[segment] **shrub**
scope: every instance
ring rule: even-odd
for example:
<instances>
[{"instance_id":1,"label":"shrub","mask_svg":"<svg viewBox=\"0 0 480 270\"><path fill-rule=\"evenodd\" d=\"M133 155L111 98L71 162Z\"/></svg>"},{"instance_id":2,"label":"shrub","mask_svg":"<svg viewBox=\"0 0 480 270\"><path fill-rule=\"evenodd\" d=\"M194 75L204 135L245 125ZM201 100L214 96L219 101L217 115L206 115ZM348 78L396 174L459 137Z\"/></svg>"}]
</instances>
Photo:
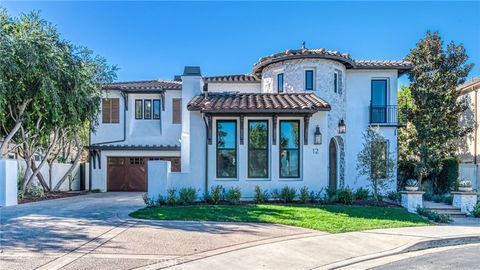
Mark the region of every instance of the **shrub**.
<instances>
[{"instance_id":1,"label":"shrub","mask_svg":"<svg viewBox=\"0 0 480 270\"><path fill-rule=\"evenodd\" d=\"M151 204L152 200L149 198L148 193L144 193L142 196L142 198L144 202L145 205L150 206L151 206L152 202Z\"/></svg>"},{"instance_id":2,"label":"shrub","mask_svg":"<svg viewBox=\"0 0 480 270\"><path fill-rule=\"evenodd\" d=\"M262 203L269 200L269 194L267 190L262 191L262 189L257 185L256 187L255 185L254 198L254 202L257 203Z\"/></svg>"},{"instance_id":3,"label":"shrub","mask_svg":"<svg viewBox=\"0 0 480 270\"><path fill-rule=\"evenodd\" d=\"M432 211L426 208L419 207L418 206L417 211L418 214L438 223L449 223L452 221L449 215L445 214L439 214Z\"/></svg>"},{"instance_id":4,"label":"shrub","mask_svg":"<svg viewBox=\"0 0 480 270\"><path fill-rule=\"evenodd\" d=\"M280 194L278 190L279 189L273 189L271 193L271 196L274 201L278 201L280 198Z\"/></svg>"},{"instance_id":5,"label":"shrub","mask_svg":"<svg viewBox=\"0 0 480 270\"><path fill-rule=\"evenodd\" d=\"M361 187L357 189L354 194L355 200L364 200L368 198L370 193L368 189Z\"/></svg>"},{"instance_id":6,"label":"shrub","mask_svg":"<svg viewBox=\"0 0 480 270\"><path fill-rule=\"evenodd\" d=\"M309 188L305 186L303 186L300 190L299 198L300 202L305 203L307 203L309 200L310 195L309 192Z\"/></svg>"},{"instance_id":7,"label":"shrub","mask_svg":"<svg viewBox=\"0 0 480 270\"><path fill-rule=\"evenodd\" d=\"M142 196L142 198L144 202L147 206L148 207L152 207L161 205L165 204L165 199L160 194L156 200L152 197L149 197L148 193L144 193Z\"/></svg>"},{"instance_id":8,"label":"shrub","mask_svg":"<svg viewBox=\"0 0 480 270\"><path fill-rule=\"evenodd\" d=\"M35 197L44 197L45 195L43 188L44 187L38 186L32 186L27 190L27 194L30 196Z\"/></svg>"},{"instance_id":9,"label":"shrub","mask_svg":"<svg viewBox=\"0 0 480 270\"><path fill-rule=\"evenodd\" d=\"M398 203L401 201L401 193L399 192L393 191L391 191L387 193L387 197L391 200Z\"/></svg>"},{"instance_id":10,"label":"shrub","mask_svg":"<svg viewBox=\"0 0 480 270\"><path fill-rule=\"evenodd\" d=\"M172 188L167 190L167 194L166 203L170 205L174 205L177 201L176 194L176 189L174 188Z\"/></svg>"},{"instance_id":11,"label":"shrub","mask_svg":"<svg viewBox=\"0 0 480 270\"><path fill-rule=\"evenodd\" d=\"M181 188L179 191L179 195L178 202L182 204L192 204L197 198L197 191L196 189L192 187L187 187L189 188Z\"/></svg>"},{"instance_id":12,"label":"shrub","mask_svg":"<svg viewBox=\"0 0 480 270\"><path fill-rule=\"evenodd\" d=\"M315 193L314 191L311 191L309 195L309 201L312 203L318 203L322 201L321 192L322 194L323 189L323 187L320 191Z\"/></svg>"},{"instance_id":13,"label":"shrub","mask_svg":"<svg viewBox=\"0 0 480 270\"><path fill-rule=\"evenodd\" d=\"M208 189L203 195L203 202L208 203L212 203L212 198L209 192L208 193Z\"/></svg>"},{"instance_id":14,"label":"shrub","mask_svg":"<svg viewBox=\"0 0 480 270\"><path fill-rule=\"evenodd\" d=\"M288 188L290 187L286 186L280 191L279 198L285 203L292 203L296 196L296 189L292 187L293 188Z\"/></svg>"},{"instance_id":15,"label":"shrub","mask_svg":"<svg viewBox=\"0 0 480 270\"><path fill-rule=\"evenodd\" d=\"M472 213L474 217L480 218L480 202L478 202L473 210L474 211Z\"/></svg>"},{"instance_id":16,"label":"shrub","mask_svg":"<svg viewBox=\"0 0 480 270\"><path fill-rule=\"evenodd\" d=\"M338 190L336 194L340 203L349 205L353 204L354 199L354 195L352 190L349 188L343 188L339 190Z\"/></svg>"},{"instance_id":17,"label":"shrub","mask_svg":"<svg viewBox=\"0 0 480 270\"><path fill-rule=\"evenodd\" d=\"M450 191L454 188L454 182L458 179L459 175L459 160L456 158L447 158L442 160L442 168L439 174L437 179L436 192L439 193L446 193Z\"/></svg>"},{"instance_id":18,"label":"shrub","mask_svg":"<svg viewBox=\"0 0 480 270\"><path fill-rule=\"evenodd\" d=\"M222 195L224 191L223 187L220 185L216 185L218 186L213 186L211 187L211 191L210 195L211 201L213 204L218 204L222 199Z\"/></svg>"},{"instance_id":19,"label":"shrub","mask_svg":"<svg viewBox=\"0 0 480 270\"><path fill-rule=\"evenodd\" d=\"M159 205L163 205L167 202L165 202L165 198L161 195L159 195L157 199L156 201L155 199L155 204L159 206Z\"/></svg>"},{"instance_id":20,"label":"shrub","mask_svg":"<svg viewBox=\"0 0 480 270\"><path fill-rule=\"evenodd\" d=\"M226 196L225 196L227 201L232 204L239 204L240 202L241 196L241 192L240 188L236 187L232 187L226 192Z\"/></svg>"},{"instance_id":21,"label":"shrub","mask_svg":"<svg viewBox=\"0 0 480 270\"><path fill-rule=\"evenodd\" d=\"M423 199L427 201L432 201L434 194L431 192L425 192L423 195Z\"/></svg>"}]
</instances>

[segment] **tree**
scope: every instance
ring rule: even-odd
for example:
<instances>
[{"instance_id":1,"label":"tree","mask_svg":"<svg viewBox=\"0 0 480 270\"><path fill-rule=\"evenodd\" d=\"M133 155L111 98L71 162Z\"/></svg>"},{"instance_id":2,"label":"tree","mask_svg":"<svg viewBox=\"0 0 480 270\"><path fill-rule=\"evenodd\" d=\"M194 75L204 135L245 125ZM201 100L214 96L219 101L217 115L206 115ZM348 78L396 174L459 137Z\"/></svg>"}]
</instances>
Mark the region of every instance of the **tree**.
<instances>
[{"instance_id":1,"label":"tree","mask_svg":"<svg viewBox=\"0 0 480 270\"><path fill-rule=\"evenodd\" d=\"M409 138L408 145L409 152L407 158L415 162L415 173L420 184L423 179L429 175L434 175L439 173L441 169L441 159L455 155L456 139L471 132L471 128L459 126L460 117L469 105L460 97L460 93L456 90L456 86L464 82L473 64L467 64L468 57L462 44L456 45L452 42L445 47L437 31L433 33L427 32L426 37L418 42L416 47L412 49L406 59L413 63L413 68L409 74L411 94L414 106L409 114L409 120L415 128L415 134Z\"/></svg>"},{"instance_id":2,"label":"tree","mask_svg":"<svg viewBox=\"0 0 480 270\"><path fill-rule=\"evenodd\" d=\"M388 146L387 141L379 132L379 127L368 127L363 133L363 148L359 153L357 157L357 170L360 175L365 176L370 180L375 201L378 201L378 196L382 190L386 188L389 181L391 181L394 175L395 163L392 153L388 152Z\"/></svg>"},{"instance_id":3,"label":"tree","mask_svg":"<svg viewBox=\"0 0 480 270\"><path fill-rule=\"evenodd\" d=\"M0 68L1 89L5 95L0 101L9 113L9 117L0 118L0 136L5 138L1 145L0 153L5 153L10 141L16 141L20 152L26 161L27 167L25 178L21 184L24 192L33 179L38 178L44 188L57 190L79 165L85 142L80 136L85 128L91 122L93 127L97 123L102 94L102 86L113 81L116 74L116 67L109 66L103 58L94 54L86 48L74 45L60 38L56 30L51 24L40 18L39 13L31 13L15 18L0 15L1 29L0 39L5 42L0 43L0 55L5 63ZM56 186L48 185L39 171L46 163L51 164L68 145L69 152L74 147L76 155L71 167ZM42 161L37 165L33 160L32 155L42 153Z\"/></svg>"}]
</instances>

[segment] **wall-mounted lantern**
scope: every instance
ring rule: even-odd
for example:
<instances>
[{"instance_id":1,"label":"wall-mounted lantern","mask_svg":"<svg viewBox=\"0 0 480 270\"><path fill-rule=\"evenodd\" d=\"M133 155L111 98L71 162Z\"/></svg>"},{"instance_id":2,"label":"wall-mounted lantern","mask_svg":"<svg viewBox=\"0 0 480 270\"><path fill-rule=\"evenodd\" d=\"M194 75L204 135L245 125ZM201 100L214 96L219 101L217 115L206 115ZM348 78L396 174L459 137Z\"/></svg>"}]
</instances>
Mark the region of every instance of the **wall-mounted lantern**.
<instances>
[{"instance_id":1,"label":"wall-mounted lantern","mask_svg":"<svg viewBox=\"0 0 480 270\"><path fill-rule=\"evenodd\" d=\"M317 124L316 129L314 133L314 143L315 145L319 145L322 144L322 134L321 134L319 126Z\"/></svg>"},{"instance_id":2,"label":"wall-mounted lantern","mask_svg":"<svg viewBox=\"0 0 480 270\"><path fill-rule=\"evenodd\" d=\"M338 126L339 130L339 133L342 134L346 133L346 127L345 123L343 119L341 119Z\"/></svg>"}]
</instances>

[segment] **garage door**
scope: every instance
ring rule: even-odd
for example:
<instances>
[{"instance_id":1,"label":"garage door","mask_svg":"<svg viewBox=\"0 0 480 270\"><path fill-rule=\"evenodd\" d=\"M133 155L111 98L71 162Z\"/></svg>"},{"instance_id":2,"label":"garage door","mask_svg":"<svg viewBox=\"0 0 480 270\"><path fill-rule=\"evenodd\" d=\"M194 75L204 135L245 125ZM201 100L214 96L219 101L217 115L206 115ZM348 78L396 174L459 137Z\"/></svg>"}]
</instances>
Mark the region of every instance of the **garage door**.
<instances>
[{"instance_id":1,"label":"garage door","mask_svg":"<svg viewBox=\"0 0 480 270\"><path fill-rule=\"evenodd\" d=\"M146 160L142 157L108 157L107 182L107 187L108 191L147 191Z\"/></svg>"},{"instance_id":2,"label":"garage door","mask_svg":"<svg viewBox=\"0 0 480 270\"><path fill-rule=\"evenodd\" d=\"M180 163L180 157L108 157L107 180L107 191L140 191L144 192L147 191L147 160L169 160L171 163L171 172L181 172Z\"/></svg>"}]
</instances>

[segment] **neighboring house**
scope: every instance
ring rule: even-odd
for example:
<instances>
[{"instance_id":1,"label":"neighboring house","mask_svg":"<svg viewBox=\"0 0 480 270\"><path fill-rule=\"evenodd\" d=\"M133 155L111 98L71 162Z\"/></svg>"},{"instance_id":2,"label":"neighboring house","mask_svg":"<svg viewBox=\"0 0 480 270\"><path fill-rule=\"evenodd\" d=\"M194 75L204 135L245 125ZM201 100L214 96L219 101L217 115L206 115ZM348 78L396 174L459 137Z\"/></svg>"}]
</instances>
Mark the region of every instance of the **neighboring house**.
<instances>
[{"instance_id":1,"label":"neighboring house","mask_svg":"<svg viewBox=\"0 0 480 270\"><path fill-rule=\"evenodd\" d=\"M478 92L480 91L480 77L476 77L457 87L457 90L461 92L462 96L470 106L461 119L461 124L468 127L472 127L473 131L465 137L461 139L459 147L459 156L461 161L460 168L460 177L471 180L476 189L480 189L480 180L478 168L480 162L479 157L480 145L478 141L479 137L479 127L477 123L480 121L479 112L480 96Z\"/></svg>"},{"instance_id":2,"label":"neighboring house","mask_svg":"<svg viewBox=\"0 0 480 270\"><path fill-rule=\"evenodd\" d=\"M369 186L365 177L359 177L356 170L357 158L363 142L362 132L370 125L378 125L386 141L379 142L396 158L398 121L397 102L397 78L411 69L411 63L403 61L354 61L350 55L323 49L303 49L289 50L262 58L254 65L252 74L203 77L199 67L186 67L183 75L172 81L144 81L115 83L105 88L101 119L95 133L91 134L91 152L92 188L104 191L144 191L150 187L163 194L170 188L195 187L202 193L211 186L240 187L244 198L252 197L256 185L268 190L279 189L288 186L298 189L305 186L314 191L345 187L357 188ZM157 166L148 172L148 160L162 159L171 161L171 168L168 172ZM391 188L397 186L394 178Z\"/></svg>"}]
</instances>

